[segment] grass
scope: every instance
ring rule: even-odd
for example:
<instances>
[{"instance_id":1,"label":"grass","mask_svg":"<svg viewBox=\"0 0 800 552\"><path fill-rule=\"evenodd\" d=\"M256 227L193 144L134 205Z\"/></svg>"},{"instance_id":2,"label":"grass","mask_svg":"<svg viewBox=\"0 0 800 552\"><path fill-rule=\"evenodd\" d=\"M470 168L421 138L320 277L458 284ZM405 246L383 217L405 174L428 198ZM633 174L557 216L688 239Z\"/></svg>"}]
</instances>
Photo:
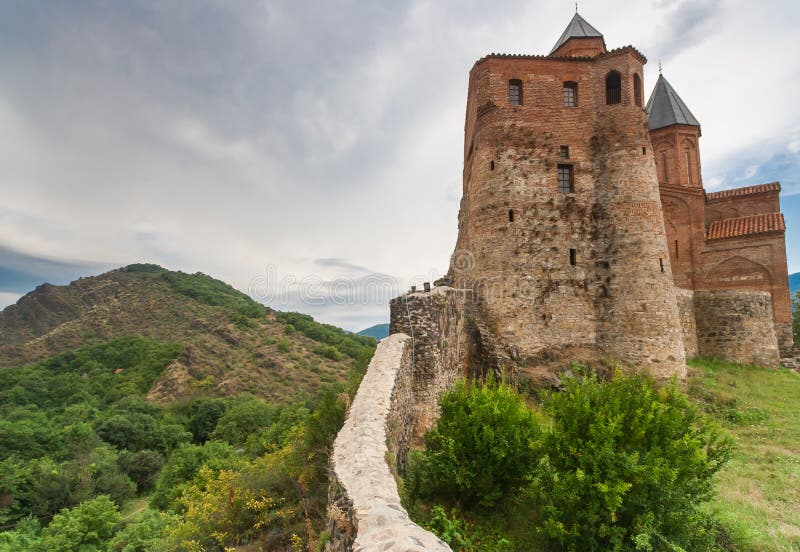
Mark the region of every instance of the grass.
<instances>
[{"instance_id":1,"label":"grass","mask_svg":"<svg viewBox=\"0 0 800 552\"><path fill-rule=\"evenodd\" d=\"M800 551L800 375L789 370L736 365L716 360L699 359L690 362L689 395L703 405L705 410L720 421L727 431L735 437L737 446L731 462L718 475L717 496L707 508L728 530L738 549L758 551Z\"/></svg>"},{"instance_id":2,"label":"grass","mask_svg":"<svg viewBox=\"0 0 800 552\"><path fill-rule=\"evenodd\" d=\"M729 537L731 550L757 552L777 552L800 551L800 375L787 369L771 369L753 366L744 366L711 359L691 360L687 389L689 395L710 416L716 419L737 443L731 461L717 474L716 497L703 507L722 524ZM509 538L514 545L508 549L534 551L542 549L530 528L538 523L536 507L523 491L520 496L512 497L491 511L476 513L448 511L448 516L454 516L458 524L457 530L470 543L462 546L455 545L453 550L506 550L493 545L502 537ZM433 522L430 503L408 504L412 518L430 527L440 534L454 532Z\"/></svg>"}]
</instances>

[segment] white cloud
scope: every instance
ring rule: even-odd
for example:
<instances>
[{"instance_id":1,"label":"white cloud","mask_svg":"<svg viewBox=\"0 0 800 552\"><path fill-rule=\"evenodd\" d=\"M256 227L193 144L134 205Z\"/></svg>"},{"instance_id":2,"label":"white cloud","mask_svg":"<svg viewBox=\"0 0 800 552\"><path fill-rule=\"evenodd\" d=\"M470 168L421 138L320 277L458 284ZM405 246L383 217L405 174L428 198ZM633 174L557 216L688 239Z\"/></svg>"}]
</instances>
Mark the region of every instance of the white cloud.
<instances>
[{"instance_id":1,"label":"white cloud","mask_svg":"<svg viewBox=\"0 0 800 552\"><path fill-rule=\"evenodd\" d=\"M22 295L14 293L0 291L0 310L5 308L5 307L16 303L17 301Z\"/></svg>"},{"instance_id":2,"label":"white cloud","mask_svg":"<svg viewBox=\"0 0 800 552\"><path fill-rule=\"evenodd\" d=\"M463 125L468 73L475 60L490 52L547 53L573 14L561 1L495 3L490 11L483 2L416 0L368 3L344 0L335 3L299 2L148 4L146 9L121 8L119 4L51 4L42 10L22 2L3 10L9 32L0 34L0 170L0 244L34 255L114 263L150 261L189 271L202 270L244 289L271 265L284 277L333 279L347 274L347 264L396 277L401 287L430 279L445 270L456 238L458 201L461 193ZM663 56L666 76L702 124L701 154L709 190L727 185L744 159L759 177L776 151L800 152L800 103L793 101L800 89L800 63L795 55L800 4L789 2L706 1L644 2L625 0L609 12L601 2L581 3L581 14L604 34L610 48L632 43L651 59L645 86L652 88L658 57ZM387 318L385 305L314 306L314 315L356 330ZM795 172L773 175L790 187ZM325 258L343 259L339 266L315 263ZM635 21L659 21L657 25L636 25Z\"/></svg>"}]
</instances>

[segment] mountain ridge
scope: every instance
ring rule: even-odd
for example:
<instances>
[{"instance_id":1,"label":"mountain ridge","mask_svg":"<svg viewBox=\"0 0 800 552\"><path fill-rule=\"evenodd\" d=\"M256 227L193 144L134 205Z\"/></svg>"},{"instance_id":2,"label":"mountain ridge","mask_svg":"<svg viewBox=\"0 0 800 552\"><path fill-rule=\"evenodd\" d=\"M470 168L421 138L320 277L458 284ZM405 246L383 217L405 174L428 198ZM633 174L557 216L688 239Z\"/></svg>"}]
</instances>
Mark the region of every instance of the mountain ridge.
<instances>
[{"instance_id":1,"label":"mountain ridge","mask_svg":"<svg viewBox=\"0 0 800 552\"><path fill-rule=\"evenodd\" d=\"M164 402L200 395L225 396L247 392L271 400L286 400L302 392L313 393L327 383L344 382L359 353L372 354L368 338L349 336L344 330L316 323L310 317L276 311L257 302L223 282L201 273L191 274L172 271L150 264L135 264L77 280L65 286L43 284L0 313L0 370L43 360L58 354L123 337L138 336L163 342L183 343L183 352L163 371L148 394L150 400Z\"/></svg>"}]
</instances>

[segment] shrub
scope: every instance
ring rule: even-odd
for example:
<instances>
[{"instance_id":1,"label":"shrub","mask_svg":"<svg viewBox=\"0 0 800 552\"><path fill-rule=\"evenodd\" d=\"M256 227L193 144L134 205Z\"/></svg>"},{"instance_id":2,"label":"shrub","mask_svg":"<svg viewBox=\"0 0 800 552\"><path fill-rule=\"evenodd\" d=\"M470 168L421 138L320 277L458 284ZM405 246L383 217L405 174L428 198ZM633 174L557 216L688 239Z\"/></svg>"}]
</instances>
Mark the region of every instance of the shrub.
<instances>
[{"instance_id":1,"label":"shrub","mask_svg":"<svg viewBox=\"0 0 800 552\"><path fill-rule=\"evenodd\" d=\"M660 549L679 550L690 544L689 549L707 549L696 539L712 533L703 529L704 520L695 507L711 495L713 476L730 457L731 442L699 415L696 409L674 384L659 386L646 376L617 374L611 382L600 382L595 375L564 379L564 390L545 395L545 409L552 417L553 425L543 442L544 457L537 467L536 481L543 520L540 532L551 544L562 550L597 550Z\"/></svg>"},{"instance_id":2,"label":"shrub","mask_svg":"<svg viewBox=\"0 0 800 552\"><path fill-rule=\"evenodd\" d=\"M409 490L413 496L438 497L453 501L460 500L465 507L491 506L508 493L524 485L537 457L537 440L541 434L538 422L519 394L507 384L491 382L484 385L460 381L453 390L442 395L440 400L441 414L436 426L425 435L426 450L419 456L413 457L409 480Z\"/></svg>"},{"instance_id":3,"label":"shrub","mask_svg":"<svg viewBox=\"0 0 800 552\"><path fill-rule=\"evenodd\" d=\"M278 347L279 351L286 353L290 351L291 349L291 342L287 339L282 339L278 341Z\"/></svg>"},{"instance_id":4,"label":"shrub","mask_svg":"<svg viewBox=\"0 0 800 552\"><path fill-rule=\"evenodd\" d=\"M328 345L321 345L314 347L313 352L316 354L334 361L340 361L343 357L343 356L336 346Z\"/></svg>"},{"instance_id":5,"label":"shrub","mask_svg":"<svg viewBox=\"0 0 800 552\"><path fill-rule=\"evenodd\" d=\"M73 508L62 510L42 532L42 539L36 549L45 552L69 552L79 550L96 550L105 548L104 544L113 534L115 526L120 520L120 515L114 502L107 496L102 495L84 502Z\"/></svg>"}]
</instances>

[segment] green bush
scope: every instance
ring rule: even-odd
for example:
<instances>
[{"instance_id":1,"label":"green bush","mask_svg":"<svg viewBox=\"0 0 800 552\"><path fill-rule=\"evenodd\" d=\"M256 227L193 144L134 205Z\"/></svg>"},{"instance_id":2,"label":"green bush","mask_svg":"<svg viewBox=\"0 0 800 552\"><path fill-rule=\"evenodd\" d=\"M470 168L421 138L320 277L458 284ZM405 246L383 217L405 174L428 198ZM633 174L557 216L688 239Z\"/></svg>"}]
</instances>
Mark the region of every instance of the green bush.
<instances>
[{"instance_id":1,"label":"green bush","mask_svg":"<svg viewBox=\"0 0 800 552\"><path fill-rule=\"evenodd\" d=\"M674 384L659 386L646 376L617 374L611 382L600 382L595 375L565 378L563 391L545 394L545 409L552 418L552 427L543 442L543 457L536 470L536 482L542 518L541 534L550 544L561 550L656 550L707 549L713 545L713 531L706 530L708 520L698 513L697 505L711 496L713 476L730 457L731 444L697 410Z\"/></svg>"},{"instance_id":2,"label":"green bush","mask_svg":"<svg viewBox=\"0 0 800 552\"><path fill-rule=\"evenodd\" d=\"M524 485L536 460L540 428L537 420L520 395L511 387L502 383L475 384L461 381L449 392L443 394L440 400L441 414L436 426L425 435L426 450L419 456L413 457L408 479L409 491L412 496L444 498L449 501L460 501L464 507L492 506L507 494Z\"/></svg>"},{"instance_id":3,"label":"green bush","mask_svg":"<svg viewBox=\"0 0 800 552\"><path fill-rule=\"evenodd\" d=\"M336 346L330 345L319 345L314 348L313 351L316 354L331 360L337 361L341 360L343 356Z\"/></svg>"},{"instance_id":4,"label":"green bush","mask_svg":"<svg viewBox=\"0 0 800 552\"><path fill-rule=\"evenodd\" d=\"M278 350L285 353L290 351L291 349L291 342L287 339L282 339L278 341Z\"/></svg>"},{"instance_id":5,"label":"green bush","mask_svg":"<svg viewBox=\"0 0 800 552\"><path fill-rule=\"evenodd\" d=\"M116 524L121 520L117 507L109 497L101 495L70 509L65 509L55 516L52 521L41 533L42 538L35 550L43 552L68 552L88 550L105 550L104 543L113 535Z\"/></svg>"}]
</instances>

